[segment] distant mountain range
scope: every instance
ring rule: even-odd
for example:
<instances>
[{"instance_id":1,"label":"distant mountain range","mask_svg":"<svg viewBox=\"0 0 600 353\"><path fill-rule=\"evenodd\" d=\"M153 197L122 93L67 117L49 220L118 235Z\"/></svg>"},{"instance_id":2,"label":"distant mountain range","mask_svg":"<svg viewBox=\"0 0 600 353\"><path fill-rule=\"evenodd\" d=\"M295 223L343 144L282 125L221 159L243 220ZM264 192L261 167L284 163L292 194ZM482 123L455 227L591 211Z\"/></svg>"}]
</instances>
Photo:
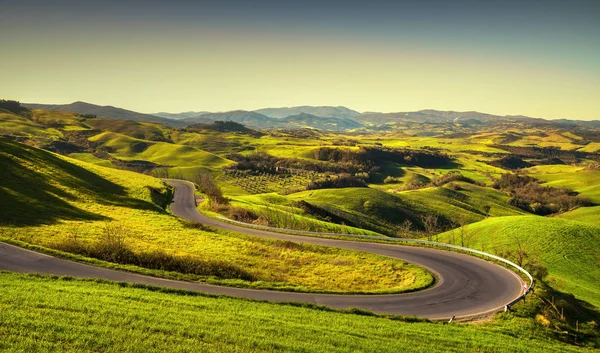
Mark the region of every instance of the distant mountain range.
<instances>
[{"instance_id":1,"label":"distant mountain range","mask_svg":"<svg viewBox=\"0 0 600 353\"><path fill-rule=\"evenodd\" d=\"M268 108L256 110L254 111L273 118L285 118L291 116L298 115L302 113L309 114L315 116L329 118L346 118L346 119L359 116L361 113L342 106L332 107L334 106L300 106L296 107Z\"/></svg>"},{"instance_id":2,"label":"distant mountain range","mask_svg":"<svg viewBox=\"0 0 600 353\"><path fill-rule=\"evenodd\" d=\"M211 112L205 111L200 111L196 112L192 111L188 111L190 112L174 113L162 112L149 114L151 115L169 119L173 119L178 120L190 118L199 116L200 115L209 113Z\"/></svg>"},{"instance_id":3,"label":"distant mountain range","mask_svg":"<svg viewBox=\"0 0 600 353\"><path fill-rule=\"evenodd\" d=\"M251 128L258 129L271 129L284 128L288 129L303 128L311 128L330 131L343 131L362 127L362 124L352 120L344 118L321 117L310 114L302 113L282 118L275 118L264 115L255 111L247 111L240 110L236 111L219 113L210 113L191 118L180 120L189 125L200 124L204 124L216 121L232 121L243 124Z\"/></svg>"},{"instance_id":4,"label":"distant mountain range","mask_svg":"<svg viewBox=\"0 0 600 353\"><path fill-rule=\"evenodd\" d=\"M567 126L578 126L592 128L600 128L600 121L586 121L562 119L558 120L548 120L523 116L503 116L470 111L465 112L430 110L423 110L411 112L380 113L376 112L360 113L354 110L340 106L307 106L272 108L268 108L251 111L239 110L213 113L200 111L196 112L171 113L163 112L152 114L145 114L111 106L101 106L83 102L75 102L67 105L41 104L21 104L29 108L68 111L83 114L91 114L104 118L110 118L130 120L141 122L154 122L176 127L181 127L198 124L205 124L217 121L234 121L255 129L277 129L312 128L321 130L338 131L377 127L407 123L447 124L458 123L469 125L480 125L505 122L518 122L534 124L551 124Z\"/></svg>"},{"instance_id":5,"label":"distant mountain range","mask_svg":"<svg viewBox=\"0 0 600 353\"><path fill-rule=\"evenodd\" d=\"M96 117L129 120L140 122L148 122L159 123L171 126L183 126L177 120L165 118L153 115L140 113L112 106L101 106L79 101L73 103L64 105L48 104L44 104L22 103L21 105L31 109L39 109L71 112L81 114L90 114L98 116Z\"/></svg>"}]
</instances>

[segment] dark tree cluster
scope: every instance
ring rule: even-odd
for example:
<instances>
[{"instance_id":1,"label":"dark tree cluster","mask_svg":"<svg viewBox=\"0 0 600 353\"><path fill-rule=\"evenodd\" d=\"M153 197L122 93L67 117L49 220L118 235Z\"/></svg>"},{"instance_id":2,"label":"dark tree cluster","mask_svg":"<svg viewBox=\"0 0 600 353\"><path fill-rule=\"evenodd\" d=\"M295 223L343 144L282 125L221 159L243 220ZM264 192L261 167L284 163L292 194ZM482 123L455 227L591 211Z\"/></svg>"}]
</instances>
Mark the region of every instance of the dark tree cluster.
<instances>
[{"instance_id":1,"label":"dark tree cluster","mask_svg":"<svg viewBox=\"0 0 600 353\"><path fill-rule=\"evenodd\" d=\"M361 166L363 170L370 171L377 167L381 167L384 163L391 162L417 166L427 168L435 168L445 166L451 164L451 158L446 154L433 150L428 150L422 149L418 150L382 147L378 146L362 146L357 150L330 148L325 147L317 149L313 152L314 158L318 160L339 163L349 163Z\"/></svg>"},{"instance_id":2,"label":"dark tree cluster","mask_svg":"<svg viewBox=\"0 0 600 353\"><path fill-rule=\"evenodd\" d=\"M590 159L600 161L600 154L596 153L593 153L577 151L562 150L556 147L531 147L519 146L495 145L491 147L505 150L517 157L522 158L539 160L538 164L542 164L543 161L548 161L553 159L557 159L568 164L578 163L582 159Z\"/></svg>"},{"instance_id":3,"label":"dark tree cluster","mask_svg":"<svg viewBox=\"0 0 600 353\"><path fill-rule=\"evenodd\" d=\"M307 190L321 189L330 188L338 188L361 187L368 187L364 180L361 179L349 174L342 174L336 177L328 178L317 180L312 182L307 185Z\"/></svg>"},{"instance_id":4,"label":"dark tree cluster","mask_svg":"<svg viewBox=\"0 0 600 353\"><path fill-rule=\"evenodd\" d=\"M485 186L483 184L463 175L459 172L451 172L441 176L433 179L426 185L438 187L445 185L452 182L460 181L481 186Z\"/></svg>"},{"instance_id":5,"label":"dark tree cluster","mask_svg":"<svg viewBox=\"0 0 600 353\"><path fill-rule=\"evenodd\" d=\"M8 100L0 99L0 109L2 109L11 112L15 114L21 114L21 113L29 111L28 109L22 106L21 105L19 101L12 100Z\"/></svg>"},{"instance_id":6,"label":"dark tree cluster","mask_svg":"<svg viewBox=\"0 0 600 353\"><path fill-rule=\"evenodd\" d=\"M198 124L190 126L184 130L192 132L197 132L203 130L210 130L220 132L227 132L243 134L259 137L264 135L264 133L248 128L244 125L233 121L215 121L208 124Z\"/></svg>"},{"instance_id":7,"label":"dark tree cluster","mask_svg":"<svg viewBox=\"0 0 600 353\"><path fill-rule=\"evenodd\" d=\"M509 155L493 161L489 162L489 164L503 169L508 169L513 170L531 167L534 164L525 161L521 158L517 156L513 155ZM552 163L555 164L561 164L559 163Z\"/></svg>"},{"instance_id":8,"label":"dark tree cluster","mask_svg":"<svg viewBox=\"0 0 600 353\"><path fill-rule=\"evenodd\" d=\"M593 205L590 200L579 195L574 191L562 188L558 188L546 187L539 184L538 180L531 177L514 174L503 174L500 179L495 181L493 187L508 192L511 196L509 203L514 206L518 207L529 212L540 215L547 215L560 212L564 212L574 208Z\"/></svg>"},{"instance_id":9,"label":"dark tree cluster","mask_svg":"<svg viewBox=\"0 0 600 353\"><path fill-rule=\"evenodd\" d=\"M351 163L341 163L315 162L302 159L292 158L281 158L273 156L263 152L247 155L243 155L236 153L229 154L225 157L238 163L231 168L236 170L247 171L258 173L266 173L273 174L284 171L286 169L299 169L321 173L357 173L362 172L362 168Z\"/></svg>"}]
</instances>

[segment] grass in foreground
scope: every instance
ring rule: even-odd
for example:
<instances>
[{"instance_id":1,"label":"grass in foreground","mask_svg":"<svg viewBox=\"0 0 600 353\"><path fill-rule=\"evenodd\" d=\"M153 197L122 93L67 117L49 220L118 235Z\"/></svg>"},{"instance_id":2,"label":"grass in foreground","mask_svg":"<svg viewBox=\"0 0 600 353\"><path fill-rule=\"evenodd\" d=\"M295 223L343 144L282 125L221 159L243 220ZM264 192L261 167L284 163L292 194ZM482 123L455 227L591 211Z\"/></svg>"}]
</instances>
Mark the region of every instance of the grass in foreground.
<instances>
[{"instance_id":1,"label":"grass in foreground","mask_svg":"<svg viewBox=\"0 0 600 353\"><path fill-rule=\"evenodd\" d=\"M515 314L501 314L496 322L480 324L450 324L398 321L380 317L331 311L313 307L261 303L223 297L211 297L183 292L165 293L156 288L138 288L126 284L65 278L0 273L0 347L2 351L151 352L171 351L190 352L270 352L279 351L302 352L458 352L558 352L581 351L585 349L560 342L552 337L552 330L531 319Z\"/></svg>"}]
</instances>

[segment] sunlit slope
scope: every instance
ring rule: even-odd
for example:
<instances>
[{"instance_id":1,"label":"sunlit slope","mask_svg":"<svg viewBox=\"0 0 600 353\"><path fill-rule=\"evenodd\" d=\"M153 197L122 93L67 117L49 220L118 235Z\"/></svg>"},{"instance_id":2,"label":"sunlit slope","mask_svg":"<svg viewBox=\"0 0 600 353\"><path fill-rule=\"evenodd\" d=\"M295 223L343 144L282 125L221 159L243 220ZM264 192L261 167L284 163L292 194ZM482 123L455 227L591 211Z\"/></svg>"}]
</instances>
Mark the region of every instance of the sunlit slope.
<instances>
[{"instance_id":1,"label":"sunlit slope","mask_svg":"<svg viewBox=\"0 0 600 353\"><path fill-rule=\"evenodd\" d=\"M496 252L500 249L511 249L516 252L518 242L531 256L538 257L547 268L549 272L548 280L554 288L571 294L600 308L600 226L557 218L551 218L535 216L513 216L507 217L491 218L466 226L465 245L477 249L481 249L491 252ZM450 231L439 236L445 242L449 242L453 239L455 244L460 244L460 230Z\"/></svg>"},{"instance_id":2,"label":"sunlit slope","mask_svg":"<svg viewBox=\"0 0 600 353\"><path fill-rule=\"evenodd\" d=\"M5 133L17 136L32 137L32 136L44 138L56 138L62 135L59 130L51 128L46 128L28 118L6 111L0 109L0 134Z\"/></svg>"},{"instance_id":3,"label":"sunlit slope","mask_svg":"<svg viewBox=\"0 0 600 353\"><path fill-rule=\"evenodd\" d=\"M101 205L119 204L123 206L154 210L161 210L153 199L153 192L159 193L165 190L163 183L154 178L123 171L114 172L110 180L95 173L92 165L81 166L74 160L21 144L0 139L0 186L0 204L3 223L18 225L32 225L46 223L53 223L59 220L101 220L109 217L80 207L76 203L87 203ZM115 181L128 181L124 185L116 183Z\"/></svg>"},{"instance_id":4,"label":"sunlit slope","mask_svg":"<svg viewBox=\"0 0 600 353\"><path fill-rule=\"evenodd\" d=\"M120 157L125 157L132 156L143 151L155 143L153 142L139 139L119 133L109 131L105 131L89 138L89 140L99 145L108 149L113 154Z\"/></svg>"},{"instance_id":5,"label":"sunlit slope","mask_svg":"<svg viewBox=\"0 0 600 353\"><path fill-rule=\"evenodd\" d=\"M432 213L439 215L439 226L450 226L466 222L475 222L487 217L485 205L489 207L489 215L494 216L516 215L524 213L506 203L508 197L499 191L462 182L457 182L453 188L449 185L391 194L374 188L353 188L310 190L289 195L288 199L295 201L305 201L325 209L349 221L356 226L393 235L395 227L399 226L407 220L411 222L415 228L420 228L423 216Z\"/></svg>"},{"instance_id":6,"label":"sunlit slope","mask_svg":"<svg viewBox=\"0 0 600 353\"><path fill-rule=\"evenodd\" d=\"M213 168L218 168L233 164L233 162L226 159L215 154L201 150L188 146L172 144L161 142L153 145L141 152L133 155L133 159L141 159L164 165L173 166L199 166Z\"/></svg>"},{"instance_id":7,"label":"sunlit slope","mask_svg":"<svg viewBox=\"0 0 600 353\"><path fill-rule=\"evenodd\" d=\"M592 207L581 207L571 211L558 215L557 217L581 222L594 224L600 226L600 206L594 206Z\"/></svg>"},{"instance_id":8,"label":"sunlit slope","mask_svg":"<svg viewBox=\"0 0 600 353\"><path fill-rule=\"evenodd\" d=\"M525 169L531 175L543 181L547 186L571 189L590 199L594 202L600 204L600 170L591 170L581 166L561 165L543 165Z\"/></svg>"}]
</instances>

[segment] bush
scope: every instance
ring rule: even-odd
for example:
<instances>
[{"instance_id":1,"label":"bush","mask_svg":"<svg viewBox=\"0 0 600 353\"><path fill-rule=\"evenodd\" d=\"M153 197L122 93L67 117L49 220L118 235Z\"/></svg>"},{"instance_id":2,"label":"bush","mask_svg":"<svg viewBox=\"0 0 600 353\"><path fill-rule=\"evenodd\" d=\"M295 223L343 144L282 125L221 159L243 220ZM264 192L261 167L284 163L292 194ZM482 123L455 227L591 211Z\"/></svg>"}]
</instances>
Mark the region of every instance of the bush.
<instances>
[{"instance_id":1,"label":"bush","mask_svg":"<svg viewBox=\"0 0 600 353\"><path fill-rule=\"evenodd\" d=\"M228 279L240 279L250 281L256 280L254 275L234 265L221 261L213 261L205 260L195 256L178 256L170 254L162 250L157 250L142 252L136 252L125 242L129 232L122 225L109 223L105 227L101 236L97 242L89 244L82 241L75 234L48 245L58 250L94 258L105 261L128 265L133 265L151 269L177 272L185 274L192 274L202 276L211 276Z\"/></svg>"},{"instance_id":2,"label":"bush","mask_svg":"<svg viewBox=\"0 0 600 353\"><path fill-rule=\"evenodd\" d=\"M368 187L364 180L360 179L348 174L343 174L338 177L324 179L312 182L307 185L307 190L321 189L330 188L336 188L359 187Z\"/></svg>"},{"instance_id":3,"label":"bush","mask_svg":"<svg viewBox=\"0 0 600 353\"><path fill-rule=\"evenodd\" d=\"M514 174L503 174L500 179L496 180L493 185L494 188L506 191L510 194L509 204L538 215L547 215L560 212L564 212L577 207L588 206L592 205L590 200L580 196L574 191L562 188L542 187L537 180L531 177Z\"/></svg>"},{"instance_id":4,"label":"bush","mask_svg":"<svg viewBox=\"0 0 600 353\"><path fill-rule=\"evenodd\" d=\"M472 179L462 175L460 172L451 172L439 177L435 177L428 185L435 186L442 186L446 184L451 182L460 181L478 185L482 186L484 185Z\"/></svg>"},{"instance_id":5,"label":"bush","mask_svg":"<svg viewBox=\"0 0 600 353\"><path fill-rule=\"evenodd\" d=\"M224 197L220 189L214 181L211 175L207 172L198 172L192 179L193 182L198 185L199 190L210 198L212 202L219 204L228 204L229 200Z\"/></svg>"}]
</instances>

